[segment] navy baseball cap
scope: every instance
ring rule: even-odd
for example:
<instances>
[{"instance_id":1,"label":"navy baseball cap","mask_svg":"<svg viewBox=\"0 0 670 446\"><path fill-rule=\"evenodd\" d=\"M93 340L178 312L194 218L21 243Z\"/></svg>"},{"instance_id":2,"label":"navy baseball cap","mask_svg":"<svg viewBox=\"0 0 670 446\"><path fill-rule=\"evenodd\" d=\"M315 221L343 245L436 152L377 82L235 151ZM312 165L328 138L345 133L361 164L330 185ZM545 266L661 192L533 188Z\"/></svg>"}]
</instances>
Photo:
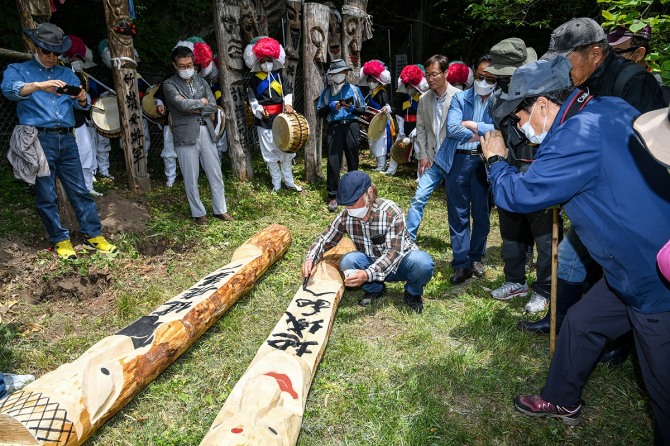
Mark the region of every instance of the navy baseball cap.
<instances>
[{"instance_id":1,"label":"navy baseball cap","mask_svg":"<svg viewBox=\"0 0 670 446\"><path fill-rule=\"evenodd\" d=\"M493 112L494 116L501 119L515 111L524 98L540 96L550 93L565 90L573 85L570 77L571 63L566 57L559 55L549 60L541 60L518 67L512 76L507 94L502 93L501 100Z\"/></svg>"},{"instance_id":2,"label":"navy baseball cap","mask_svg":"<svg viewBox=\"0 0 670 446\"><path fill-rule=\"evenodd\" d=\"M347 173L341 177L337 194L337 202L339 205L348 206L353 205L368 189L372 183L369 175L366 173L359 170L355 170Z\"/></svg>"},{"instance_id":3,"label":"navy baseball cap","mask_svg":"<svg viewBox=\"0 0 670 446\"><path fill-rule=\"evenodd\" d=\"M578 47L591 44L605 40L607 36L604 30L595 20L585 17L575 18L557 27L552 33L550 39L549 50L540 58L546 60L551 59L559 55L565 56Z\"/></svg>"}]
</instances>

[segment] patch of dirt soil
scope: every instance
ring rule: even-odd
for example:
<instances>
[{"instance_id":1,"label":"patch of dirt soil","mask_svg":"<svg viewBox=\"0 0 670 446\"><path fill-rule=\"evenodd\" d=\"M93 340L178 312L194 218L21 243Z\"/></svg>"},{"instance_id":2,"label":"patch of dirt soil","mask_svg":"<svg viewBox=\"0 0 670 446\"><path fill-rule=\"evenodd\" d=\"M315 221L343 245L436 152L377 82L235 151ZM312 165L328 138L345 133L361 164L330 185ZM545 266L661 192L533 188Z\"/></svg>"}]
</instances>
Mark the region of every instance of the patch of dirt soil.
<instances>
[{"instance_id":1,"label":"patch of dirt soil","mask_svg":"<svg viewBox=\"0 0 670 446\"><path fill-rule=\"evenodd\" d=\"M142 234L146 232L146 225L150 218L150 214L143 199L136 199L124 196L113 190L109 190L96 200L103 229L103 233L108 234L123 232Z\"/></svg>"}]
</instances>

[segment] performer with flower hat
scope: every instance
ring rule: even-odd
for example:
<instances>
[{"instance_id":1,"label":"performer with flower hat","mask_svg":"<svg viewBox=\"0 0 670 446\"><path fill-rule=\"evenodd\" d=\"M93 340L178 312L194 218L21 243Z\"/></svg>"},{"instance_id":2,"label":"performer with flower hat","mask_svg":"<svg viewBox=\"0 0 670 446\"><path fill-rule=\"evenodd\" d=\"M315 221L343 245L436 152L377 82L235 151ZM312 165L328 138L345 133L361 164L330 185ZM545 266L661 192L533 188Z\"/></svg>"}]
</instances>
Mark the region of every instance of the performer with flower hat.
<instances>
[{"instance_id":1,"label":"performer with flower hat","mask_svg":"<svg viewBox=\"0 0 670 446\"><path fill-rule=\"evenodd\" d=\"M248 89L249 104L254 114L262 156L268 167L272 180L273 192L277 192L281 187L282 178L287 188L301 193L302 188L294 183L292 169L292 163L296 154L281 151L275 144L272 132L272 127L275 117L283 112L290 114L294 112L292 105L292 92L289 86L283 84L280 70L283 68L286 56L283 48L276 39L262 36L251 41L245 49L244 54L245 65L254 73L250 81Z\"/></svg>"},{"instance_id":2,"label":"performer with flower hat","mask_svg":"<svg viewBox=\"0 0 670 446\"><path fill-rule=\"evenodd\" d=\"M390 116L392 112L391 106L389 104L389 96L385 86L389 84L391 80L390 74L383 62L376 60L372 60L365 63L361 69L359 85L369 87L369 92L365 99L368 106L388 115L389 115L386 131L378 140L370 143L370 152L375 157L377 164L375 171L384 171L386 164L386 155L390 148L392 125L392 120Z\"/></svg>"},{"instance_id":3,"label":"performer with flower hat","mask_svg":"<svg viewBox=\"0 0 670 446\"><path fill-rule=\"evenodd\" d=\"M396 110L400 109L400 113L396 115L398 134L396 140L402 140L407 137L414 140L416 136L416 119L419 100L422 94L430 88L425 78L425 70L423 66L419 64L414 65L408 65L403 68L398 79L398 85L396 99ZM382 173L386 175L395 175L397 170L398 164L392 157L388 169Z\"/></svg>"}]
</instances>

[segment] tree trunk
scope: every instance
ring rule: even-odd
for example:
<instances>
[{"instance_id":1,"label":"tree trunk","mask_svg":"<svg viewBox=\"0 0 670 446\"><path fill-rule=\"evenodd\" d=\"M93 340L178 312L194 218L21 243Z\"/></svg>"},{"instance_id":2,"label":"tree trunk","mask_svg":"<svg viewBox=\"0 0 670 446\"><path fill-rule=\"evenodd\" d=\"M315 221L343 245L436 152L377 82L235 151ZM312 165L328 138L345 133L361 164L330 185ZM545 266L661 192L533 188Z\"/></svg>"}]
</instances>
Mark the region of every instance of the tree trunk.
<instances>
[{"instance_id":1,"label":"tree trunk","mask_svg":"<svg viewBox=\"0 0 670 446\"><path fill-rule=\"evenodd\" d=\"M200 446L235 445L259 446L276 445L289 446L297 443L309 389L327 344L337 307L344 291L344 286L338 265L340 258L354 249L353 241L344 237L339 244L325 255L305 288L301 286L282 317L245 372L231 392Z\"/></svg>"},{"instance_id":2,"label":"tree trunk","mask_svg":"<svg viewBox=\"0 0 670 446\"><path fill-rule=\"evenodd\" d=\"M250 149L247 145L244 100L247 96L243 86L243 71L244 67L243 56L244 48L241 35L240 22L240 4L234 0L214 0L214 19L217 42L219 50L219 72L221 89L226 120L226 128L232 171L236 178L243 181L250 180L253 176Z\"/></svg>"},{"instance_id":3,"label":"tree trunk","mask_svg":"<svg viewBox=\"0 0 670 446\"><path fill-rule=\"evenodd\" d=\"M108 32L109 47L112 60L112 71L118 106L123 142L126 168L128 175L129 187L135 192L146 193L150 191L151 185L147 170L147 159L145 154L143 120L138 91L136 64L134 60L133 40L131 36L121 34L112 30L122 21L130 21L128 0L103 0ZM127 61L115 61L114 58L125 57L131 59Z\"/></svg>"},{"instance_id":4,"label":"tree trunk","mask_svg":"<svg viewBox=\"0 0 670 446\"><path fill-rule=\"evenodd\" d=\"M343 21L342 50L343 58L348 65L353 68L353 72L347 73L347 82L358 85L361 66L361 61L360 56L363 38L362 36L363 24L363 20L362 16L366 14L367 4L367 0L344 0L343 10L342 8Z\"/></svg>"},{"instance_id":5,"label":"tree trunk","mask_svg":"<svg viewBox=\"0 0 670 446\"><path fill-rule=\"evenodd\" d=\"M229 264L210 274L151 313L94 345L75 361L60 367L0 401L0 436L3 444L56 446L79 445L126 404L184 352L242 296L250 290L258 279L285 253L291 242L291 235L285 227L272 225L252 237L235 251Z\"/></svg>"},{"instance_id":6,"label":"tree trunk","mask_svg":"<svg viewBox=\"0 0 670 446\"><path fill-rule=\"evenodd\" d=\"M321 160L322 156L321 149L322 120L317 117L315 104L324 87L324 75L328 60L327 46L328 38L328 21L330 10L327 6L321 4L308 2L303 5L303 69L305 100L304 115L312 131L305 148L305 181L312 183L316 182L321 176Z\"/></svg>"},{"instance_id":7,"label":"tree trunk","mask_svg":"<svg viewBox=\"0 0 670 446\"><path fill-rule=\"evenodd\" d=\"M294 106L296 105L295 100L295 80L299 59L302 24L302 20L303 0L288 0L286 8L286 22L283 31L284 48L286 55L286 60L284 70L284 82L294 94Z\"/></svg>"}]
</instances>

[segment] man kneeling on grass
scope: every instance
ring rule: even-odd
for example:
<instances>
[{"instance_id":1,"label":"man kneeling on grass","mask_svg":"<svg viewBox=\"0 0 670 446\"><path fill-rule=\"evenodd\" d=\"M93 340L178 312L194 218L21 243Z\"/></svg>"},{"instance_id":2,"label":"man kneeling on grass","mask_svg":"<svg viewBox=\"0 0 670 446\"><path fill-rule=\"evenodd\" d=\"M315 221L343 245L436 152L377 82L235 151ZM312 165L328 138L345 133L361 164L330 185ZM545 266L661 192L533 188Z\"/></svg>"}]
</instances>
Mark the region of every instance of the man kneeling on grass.
<instances>
[{"instance_id":1,"label":"man kneeling on grass","mask_svg":"<svg viewBox=\"0 0 670 446\"><path fill-rule=\"evenodd\" d=\"M623 100L615 97L592 98L587 91L577 90L570 94L570 60L560 55L549 61L543 60L520 67L513 74L507 95L492 114L502 117L514 113L518 125L531 141L537 134L540 144L538 154L527 172L520 174L504 160L508 152L500 132L489 132L481 141L496 205L511 212L528 213L557 204L563 204L575 230L591 255L604 268L605 276L568 310L562 324L546 383L539 395L520 395L515 398L515 408L528 415L560 418L566 425L577 425L583 405L582 391L608 339L616 339L628 331L633 330L640 368L655 418L655 444L670 445L670 288L657 269L656 254L665 243L670 233L670 193L668 172L649 155L634 135L632 123L638 112Z\"/></svg>"},{"instance_id":2,"label":"man kneeling on grass","mask_svg":"<svg viewBox=\"0 0 670 446\"><path fill-rule=\"evenodd\" d=\"M366 307L379 299L387 291L384 282L406 281L404 299L409 308L416 313L421 313L423 306L422 296L424 287L432 277L434 266L432 258L426 252L419 250L407 231L403 211L392 201L378 198L377 191L368 174L358 170L346 173L340 180L337 196L337 204L347 207L330 224L310 248L302 268L303 277L308 278L312 275L315 266L325 252L335 246L346 233L355 244L356 250L343 256L340 262L340 268L345 274L345 284L348 288L361 286L365 292L359 304Z\"/></svg>"}]
</instances>

